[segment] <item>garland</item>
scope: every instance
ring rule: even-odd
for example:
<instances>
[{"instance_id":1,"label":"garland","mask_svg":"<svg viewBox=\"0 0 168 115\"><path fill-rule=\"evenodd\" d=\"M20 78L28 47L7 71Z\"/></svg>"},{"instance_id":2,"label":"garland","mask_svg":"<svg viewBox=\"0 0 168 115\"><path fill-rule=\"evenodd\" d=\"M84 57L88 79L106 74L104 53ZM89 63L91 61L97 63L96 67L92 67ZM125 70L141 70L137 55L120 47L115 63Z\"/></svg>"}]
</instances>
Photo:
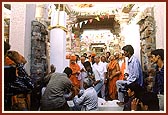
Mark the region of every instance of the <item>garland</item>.
<instances>
[{"instance_id":1,"label":"garland","mask_svg":"<svg viewBox=\"0 0 168 115\"><path fill-rule=\"evenodd\" d=\"M107 14L112 15L116 14L117 12L118 14L118 9L113 9L115 10L108 10L100 12L101 11L90 12L86 12L88 13L84 12L73 11L69 12L74 15L81 16L85 16L94 15L103 16Z\"/></svg>"}]
</instances>

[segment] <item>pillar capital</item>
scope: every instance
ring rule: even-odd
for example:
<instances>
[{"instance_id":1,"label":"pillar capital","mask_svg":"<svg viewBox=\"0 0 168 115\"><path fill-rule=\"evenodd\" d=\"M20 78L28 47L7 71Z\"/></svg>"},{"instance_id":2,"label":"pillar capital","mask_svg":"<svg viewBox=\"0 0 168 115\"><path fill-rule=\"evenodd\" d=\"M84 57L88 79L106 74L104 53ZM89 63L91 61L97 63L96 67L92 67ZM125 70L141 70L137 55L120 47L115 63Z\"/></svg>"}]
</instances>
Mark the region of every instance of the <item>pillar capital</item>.
<instances>
[{"instance_id":1,"label":"pillar capital","mask_svg":"<svg viewBox=\"0 0 168 115\"><path fill-rule=\"evenodd\" d=\"M37 20L43 23L43 22L48 20L48 13L49 9L47 4L39 3L37 3L36 6L36 11L35 16L36 20Z\"/></svg>"}]
</instances>

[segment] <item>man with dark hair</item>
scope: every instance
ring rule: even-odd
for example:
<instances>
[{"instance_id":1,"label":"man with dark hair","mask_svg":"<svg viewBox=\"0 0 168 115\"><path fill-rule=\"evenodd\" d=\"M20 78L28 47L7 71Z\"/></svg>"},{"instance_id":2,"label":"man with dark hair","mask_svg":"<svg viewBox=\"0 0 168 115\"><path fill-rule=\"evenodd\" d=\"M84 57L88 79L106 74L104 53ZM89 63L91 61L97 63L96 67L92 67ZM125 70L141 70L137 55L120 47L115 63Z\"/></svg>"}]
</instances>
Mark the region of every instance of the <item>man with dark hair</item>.
<instances>
[{"instance_id":1,"label":"man with dark hair","mask_svg":"<svg viewBox=\"0 0 168 115\"><path fill-rule=\"evenodd\" d=\"M89 61L85 61L87 62L84 62L83 67L84 65L86 76L86 77L90 77L94 82L95 76L95 74L91 66L91 63Z\"/></svg>"},{"instance_id":2,"label":"man with dark hair","mask_svg":"<svg viewBox=\"0 0 168 115\"><path fill-rule=\"evenodd\" d=\"M43 111L66 111L70 110L70 109L67 103L67 98L68 100L73 98L74 96L74 88L71 81L69 80L71 79L69 79L72 73L72 70L68 67L66 67L63 72L65 73L53 73L50 79L50 82L49 82L43 95L41 101L41 106L40 110ZM68 96L70 97L65 96L65 94L72 94L70 95Z\"/></svg>"},{"instance_id":3,"label":"man with dark hair","mask_svg":"<svg viewBox=\"0 0 168 115\"><path fill-rule=\"evenodd\" d=\"M72 69L68 67L66 67L63 72L64 73L66 73L68 78L70 78L70 77L72 73Z\"/></svg>"},{"instance_id":4,"label":"man with dark hair","mask_svg":"<svg viewBox=\"0 0 168 115\"><path fill-rule=\"evenodd\" d=\"M128 56L128 61L127 66L128 64L127 73L124 74L127 75L123 80L117 80L116 85L117 85L118 97L118 98L120 102L118 102L119 105L123 105L124 103L124 93L119 91L119 89L124 89L125 87L125 85L127 85L133 82L137 82L138 84L142 86L143 84L142 68L140 63L138 59L132 54L134 54L134 50L132 46L131 45L127 45L122 48L122 49L124 52L124 54L127 58Z\"/></svg>"},{"instance_id":5,"label":"man with dark hair","mask_svg":"<svg viewBox=\"0 0 168 115\"><path fill-rule=\"evenodd\" d=\"M126 52L129 52L131 56L134 54L134 50L132 46L131 45L127 45L123 47L122 50Z\"/></svg>"},{"instance_id":6,"label":"man with dark hair","mask_svg":"<svg viewBox=\"0 0 168 115\"><path fill-rule=\"evenodd\" d=\"M158 94L159 98L159 100L160 110L164 110L164 50L162 49L155 49L157 50L153 50L151 53L151 60L152 62L157 64L156 69L155 83L153 89L154 92Z\"/></svg>"},{"instance_id":7,"label":"man with dark hair","mask_svg":"<svg viewBox=\"0 0 168 115\"><path fill-rule=\"evenodd\" d=\"M87 53L83 53L83 55L87 60L88 56L87 58Z\"/></svg>"},{"instance_id":8,"label":"man with dark hair","mask_svg":"<svg viewBox=\"0 0 168 115\"><path fill-rule=\"evenodd\" d=\"M101 78L98 73L95 69L91 67L91 63L88 61L87 60L84 64L85 69L87 74L87 77L91 78L93 80L93 84L95 89L97 93L98 94L101 90L102 85L103 87L103 80L102 82Z\"/></svg>"},{"instance_id":9,"label":"man with dark hair","mask_svg":"<svg viewBox=\"0 0 168 115\"><path fill-rule=\"evenodd\" d=\"M106 62L109 63L109 58L111 55L112 54L108 51L107 53L106 51Z\"/></svg>"},{"instance_id":10,"label":"man with dark hair","mask_svg":"<svg viewBox=\"0 0 168 115\"><path fill-rule=\"evenodd\" d=\"M127 93L128 99L129 97L128 101L124 106L123 112L124 111L131 111L131 103L133 99L138 98L145 92L145 89L136 82L134 82L126 86Z\"/></svg>"},{"instance_id":11,"label":"man with dark hair","mask_svg":"<svg viewBox=\"0 0 168 115\"><path fill-rule=\"evenodd\" d=\"M131 111L159 111L159 102L158 98L156 94L152 92L146 92L144 93L138 98L133 99L131 103Z\"/></svg>"},{"instance_id":12,"label":"man with dark hair","mask_svg":"<svg viewBox=\"0 0 168 115\"><path fill-rule=\"evenodd\" d=\"M160 56L161 60L164 61L164 50L162 49L155 49L157 50L153 50L151 53L151 55Z\"/></svg>"},{"instance_id":13,"label":"man with dark hair","mask_svg":"<svg viewBox=\"0 0 168 115\"><path fill-rule=\"evenodd\" d=\"M106 79L107 67L105 67L103 62L101 62L100 58L101 57L97 55L97 56L94 57L95 62L92 66L96 73L95 74L95 79L98 78L99 82L99 83L94 86L95 89L97 93L101 92L101 98L105 99L105 85ZM103 82L103 86L102 84Z\"/></svg>"},{"instance_id":14,"label":"man with dark hair","mask_svg":"<svg viewBox=\"0 0 168 115\"><path fill-rule=\"evenodd\" d=\"M83 64L86 70L87 67L89 67L89 71L91 69L90 66L91 68L91 63L89 61L85 61L87 62L83 62L85 63Z\"/></svg>"}]
</instances>

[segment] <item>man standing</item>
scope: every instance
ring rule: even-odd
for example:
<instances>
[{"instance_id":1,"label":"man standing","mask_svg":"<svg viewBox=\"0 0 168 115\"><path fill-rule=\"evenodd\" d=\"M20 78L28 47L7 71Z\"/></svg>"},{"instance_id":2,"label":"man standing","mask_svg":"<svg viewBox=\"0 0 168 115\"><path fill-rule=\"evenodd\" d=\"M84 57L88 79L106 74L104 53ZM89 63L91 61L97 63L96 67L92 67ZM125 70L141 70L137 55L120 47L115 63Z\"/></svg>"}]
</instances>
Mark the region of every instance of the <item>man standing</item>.
<instances>
[{"instance_id":1,"label":"man standing","mask_svg":"<svg viewBox=\"0 0 168 115\"><path fill-rule=\"evenodd\" d=\"M159 101L160 110L164 110L164 50L162 49L155 49L157 50L153 50L151 53L151 60L152 62L157 64L156 69L155 83L153 89L153 90L157 95L158 93Z\"/></svg>"},{"instance_id":2,"label":"man standing","mask_svg":"<svg viewBox=\"0 0 168 115\"><path fill-rule=\"evenodd\" d=\"M65 68L63 73L53 73L50 79L50 82L49 82L43 95L41 101L41 106L40 110L43 111L66 111L70 110L70 109L67 103L66 99L65 94L73 94L69 96L69 100L70 99L74 97L74 88L71 81L70 81L69 77L71 76L72 72L72 70L68 67Z\"/></svg>"},{"instance_id":3,"label":"man standing","mask_svg":"<svg viewBox=\"0 0 168 115\"><path fill-rule=\"evenodd\" d=\"M124 89L125 87L125 85L127 85L133 82L137 82L138 84L142 86L143 85L143 81L142 68L139 61L133 54L134 54L134 50L132 46L131 45L127 45L122 48L122 49L124 52L124 54L127 58L128 56L128 64L127 64L128 66L127 71L128 69L128 73L126 73L127 77L126 77L122 80L117 80L116 84L118 93L118 98L120 102L119 102L116 104L123 105L124 103L124 93L119 91L119 89Z\"/></svg>"},{"instance_id":4,"label":"man standing","mask_svg":"<svg viewBox=\"0 0 168 115\"><path fill-rule=\"evenodd\" d=\"M93 64L93 68L98 74L95 75L95 79L97 75L99 77L101 82L103 82L103 87L102 85L101 90L100 87L97 85L94 87L97 93L99 93L99 91L101 91L101 96L104 100L105 98L105 85L106 75L107 69L104 65L103 62L100 61L100 56L96 56L94 57L95 63Z\"/></svg>"}]
</instances>

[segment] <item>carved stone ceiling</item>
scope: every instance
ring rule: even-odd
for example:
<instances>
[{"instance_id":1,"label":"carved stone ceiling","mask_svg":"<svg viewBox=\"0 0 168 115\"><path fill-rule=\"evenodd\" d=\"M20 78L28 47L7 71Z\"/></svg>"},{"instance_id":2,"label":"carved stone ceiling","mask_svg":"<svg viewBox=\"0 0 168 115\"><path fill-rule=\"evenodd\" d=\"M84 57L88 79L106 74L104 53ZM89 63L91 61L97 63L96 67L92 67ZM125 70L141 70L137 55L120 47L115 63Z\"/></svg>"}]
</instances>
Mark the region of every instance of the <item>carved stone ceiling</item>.
<instances>
[{"instance_id":1,"label":"carved stone ceiling","mask_svg":"<svg viewBox=\"0 0 168 115\"><path fill-rule=\"evenodd\" d=\"M116 30L116 25L119 25L118 22L117 23L114 19L116 13L117 14L121 11L124 6L126 6L126 3L114 2L102 2L96 3L91 2L93 3L70 3L68 4L71 10L71 11L75 12L77 20L77 22L81 22L86 20L93 19L92 23L88 23L83 25L81 29L82 32L83 30L84 29L110 29L114 34L114 30ZM119 27L120 26L117 26L117 30Z\"/></svg>"},{"instance_id":2,"label":"carved stone ceiling","mask_svg":"<svg viewBox=\"0 0 168 115\"><path fill-rule=\"evenodd\" d=\"M85 3L87 4L81 3L69 3L69 5L71 8L72 9L76 11L88 13L89 12L99 11L111 9L115 8L120 9L121 9L124 4L122 4L119 2L114 3L116 2L108 2L110 3L106 2L100 2L102 3L98 2L99 3L94 2L96 3Z\"/></svg>"}]
</instances>

